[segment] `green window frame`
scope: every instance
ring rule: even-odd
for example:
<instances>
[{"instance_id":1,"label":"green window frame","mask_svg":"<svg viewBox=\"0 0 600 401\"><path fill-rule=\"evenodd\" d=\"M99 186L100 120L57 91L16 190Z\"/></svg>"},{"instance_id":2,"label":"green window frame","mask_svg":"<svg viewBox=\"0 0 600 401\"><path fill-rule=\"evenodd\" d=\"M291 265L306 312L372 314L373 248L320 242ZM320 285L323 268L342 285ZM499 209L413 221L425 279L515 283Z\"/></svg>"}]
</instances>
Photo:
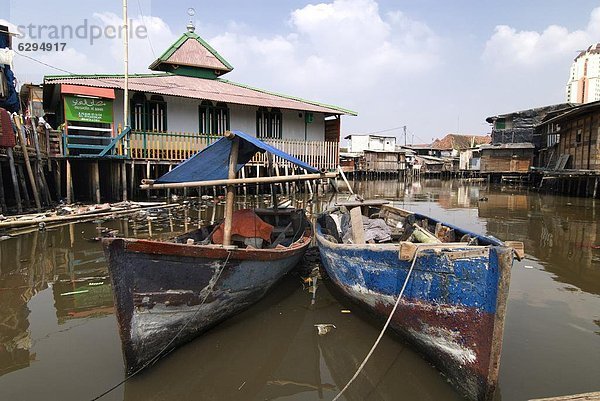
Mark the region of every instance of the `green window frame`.
<instances>
[{"instance_id":1,"label":"green window frame","mask_svg":"<svg viewBox=\"0 0 600 401\"><path fill-rule=\"evenodd\" d=\"M230 129L230 111L228 105L225 103L219 102L215 104L210 101L203 101L199 106L199 131L201 134L214 135L221 135Z\"/></svg>"},{"instance_id":2,"label":"green window frame","mask_svg":"<svg viewBox=\"0 0 600 401\"><path fill-rule=\"evenodd\" d=\"M259 107L256 113L256 138L265 138L282 139L282 123L283 119L281 110L277 108L271 108L270 110L264 107Z\"/></svg>"}]
</instances>

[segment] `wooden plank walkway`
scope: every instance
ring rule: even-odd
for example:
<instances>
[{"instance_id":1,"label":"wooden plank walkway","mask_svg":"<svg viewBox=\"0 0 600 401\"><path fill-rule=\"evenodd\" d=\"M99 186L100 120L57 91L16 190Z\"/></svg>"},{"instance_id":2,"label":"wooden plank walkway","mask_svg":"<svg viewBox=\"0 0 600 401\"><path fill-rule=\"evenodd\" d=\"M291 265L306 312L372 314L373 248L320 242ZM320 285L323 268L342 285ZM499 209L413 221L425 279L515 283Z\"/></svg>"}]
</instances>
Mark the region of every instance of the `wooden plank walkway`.
<instances>
[{"instance_id":1,"label":"wooden plank walkway","mask_svg":"<svg viewBox=\"0 0 600 401\"><path fill-rule=\"evenodd\" d=\"M600 401L600 392L589 392L591 393L586 393L571 395L561 396L546 398L532 399L528 401Z\"/></svg>"}]
</instances>

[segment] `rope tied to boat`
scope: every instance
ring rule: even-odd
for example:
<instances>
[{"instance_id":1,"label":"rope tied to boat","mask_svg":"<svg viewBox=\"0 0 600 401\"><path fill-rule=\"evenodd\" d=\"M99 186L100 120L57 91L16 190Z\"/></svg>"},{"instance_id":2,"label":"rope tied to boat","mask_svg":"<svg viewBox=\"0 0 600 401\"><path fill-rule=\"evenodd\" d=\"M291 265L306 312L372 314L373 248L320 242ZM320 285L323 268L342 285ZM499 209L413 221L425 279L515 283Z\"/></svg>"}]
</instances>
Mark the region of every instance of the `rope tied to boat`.
<instances>
[{"instance_id":1,"label":"rope tied to boat","mask_svg":"<svg viewBox=\"0 0 600 401\"><path fill-rule=\"evenodd\" d=\"M416 251L413 258L412 262L395 304L375 342L369 351L353 376L339 393L334 397L332 401L337 401L351 385L360 374L380 342L396 311L407 285L419 255L421 245L417 245Z\"/></svg>"},{"instance_id":2,"label":"rope tied to boat","mask_svg":"<svg viewBox=\"0 0 600 401\"><path fill-rule=\"evenodd\" d=\"M130 379L157 361L169 348L177 338L187 327L197 315L213 290L230 258L232 253L229 249L227 256L224 262L217 271L215 271L214 279L209 282L210 287L202 301L188 320L178 331L168 343L152 358L141 367L126 377L121 381L94 398L90 401L95 401L105 396L122 385Z\"/></svg>"}]
</instances>

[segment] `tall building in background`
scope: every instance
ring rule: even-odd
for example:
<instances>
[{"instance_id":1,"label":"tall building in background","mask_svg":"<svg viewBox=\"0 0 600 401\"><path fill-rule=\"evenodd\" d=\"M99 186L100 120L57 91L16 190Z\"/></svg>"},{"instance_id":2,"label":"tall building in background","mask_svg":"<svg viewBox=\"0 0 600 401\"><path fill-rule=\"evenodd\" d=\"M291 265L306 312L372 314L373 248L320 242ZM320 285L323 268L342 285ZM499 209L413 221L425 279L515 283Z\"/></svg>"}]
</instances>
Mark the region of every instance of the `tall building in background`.
<instances>
[{"instance_id":1,"label":"tall building in background","mask_svg":"<svg viewBox=\"0 0 600 401\"><path fill-rule=\"evenodd\" d=\"M569 103L586 103L600 100L600 43L591 46L586 50L581 51L575 59L571 67L569 79L566 89L566 101Z\"/></svg>"}]
</instances>

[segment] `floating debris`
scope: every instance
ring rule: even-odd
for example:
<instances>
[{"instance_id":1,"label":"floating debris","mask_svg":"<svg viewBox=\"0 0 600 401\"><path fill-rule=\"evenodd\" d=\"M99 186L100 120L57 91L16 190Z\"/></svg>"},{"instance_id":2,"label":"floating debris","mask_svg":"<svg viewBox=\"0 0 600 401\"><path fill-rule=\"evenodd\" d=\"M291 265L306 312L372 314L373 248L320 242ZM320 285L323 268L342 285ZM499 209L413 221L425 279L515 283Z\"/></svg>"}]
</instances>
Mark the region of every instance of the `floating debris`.
<instances>
[{"instance_id":1,"label":"floating debris","mask_svg":"<svg viewBox=\"0 0 600 401\"><path fill-rule=\"evenodd\" d=\"M336 326L332 324L315 324L314 326L316 327L318 331L318 335L322 336L328 334L332 329L336 329Z\"/></svg>"}]
</instances>

